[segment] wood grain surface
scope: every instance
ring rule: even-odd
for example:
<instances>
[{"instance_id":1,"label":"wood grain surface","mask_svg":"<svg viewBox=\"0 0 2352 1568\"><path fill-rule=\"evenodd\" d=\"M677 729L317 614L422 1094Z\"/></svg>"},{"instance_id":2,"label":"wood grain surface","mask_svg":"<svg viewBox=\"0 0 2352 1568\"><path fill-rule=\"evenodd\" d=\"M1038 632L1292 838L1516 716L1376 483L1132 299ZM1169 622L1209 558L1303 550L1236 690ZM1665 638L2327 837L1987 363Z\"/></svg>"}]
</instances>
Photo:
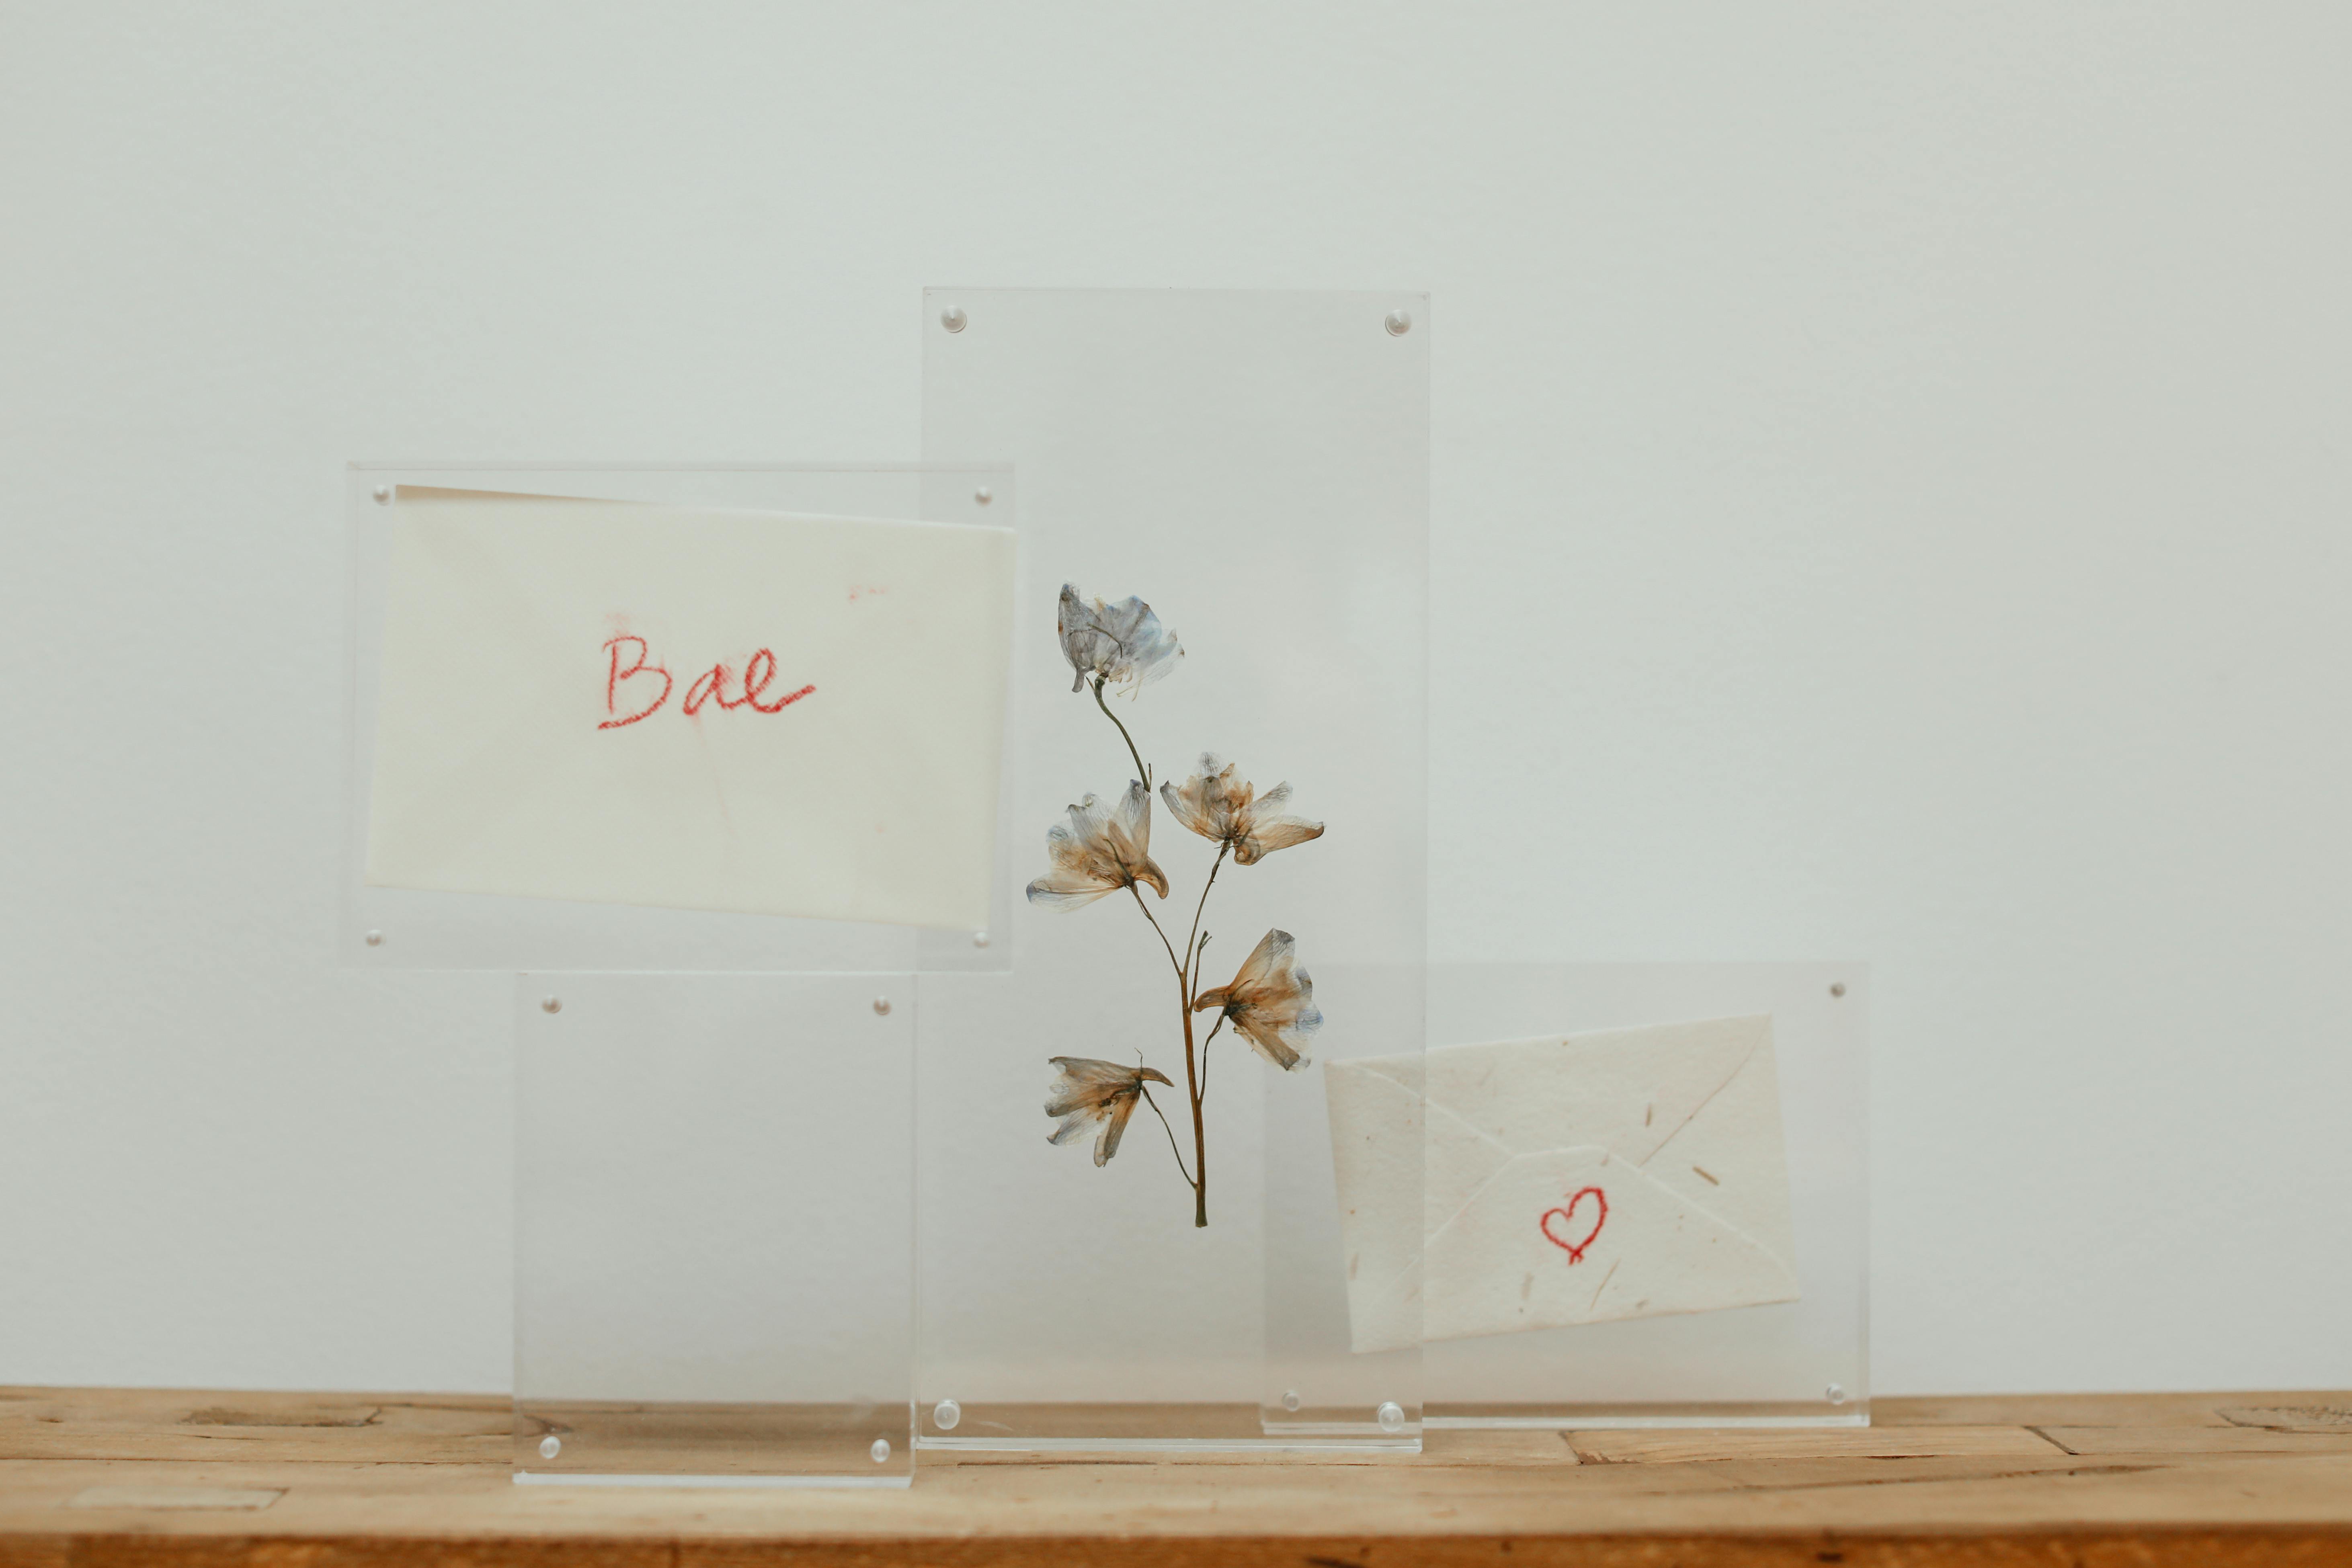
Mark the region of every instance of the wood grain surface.
<instances>
[{"instance_id":1,"label":"wood grain surface","mask_svg":"<svg viewBox=\"0 0 2352 1568\"><path fill-rule=\"evenodd\" d=\"M494 1563L629 1568L1048 1564L1202 1568L1388 1568L1839 1564L1940 1568L1944 1565L2352 1564L2352 1395L2305 1393L1879 1400L1872 1428L1777 1431L1433 1432L1423 1454L1145 1456L925 1452L913 1487L895 1491L525 1488L511 1485L509 1407L495 1397L0 1389L0 1568L485 1568Z\"/></svg>"}]
</instances>

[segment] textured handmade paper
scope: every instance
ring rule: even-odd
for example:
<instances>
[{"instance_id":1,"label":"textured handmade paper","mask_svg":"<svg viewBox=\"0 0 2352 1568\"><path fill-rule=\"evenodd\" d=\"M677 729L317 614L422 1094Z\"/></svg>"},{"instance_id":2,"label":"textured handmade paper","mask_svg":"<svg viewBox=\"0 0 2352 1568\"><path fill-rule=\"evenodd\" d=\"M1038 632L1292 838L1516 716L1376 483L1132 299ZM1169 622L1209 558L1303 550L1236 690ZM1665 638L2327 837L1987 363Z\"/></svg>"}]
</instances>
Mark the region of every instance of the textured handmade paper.
<instances>
[{"instance_id":1,"label":"textured handmade paper","mask_svg":"<svg viewBox=\"0 0 2352 1568\"><path fill-rule=\"evenodd\" d=\"M1349 1283L1352 1348L1360 1352L1413 1342L1794 1300L1799 1295L1786 1160L1769 1017L1743 1017L1430 1050L1425 1056L1331 1061L1325 1068Z\"/></svg>"},{"instance_id":2,"label":"textured handmade paper","mask_svg":"<svg viewBox=\"0 0 2352 1568\"><path fill-rule=\"evenodd\" d=\"M402 489L395 500L369 819L367 882L394 887L972 929L986 923L1012 612L1014 536L1004 529Z\"/></svg>"}]
</instances>

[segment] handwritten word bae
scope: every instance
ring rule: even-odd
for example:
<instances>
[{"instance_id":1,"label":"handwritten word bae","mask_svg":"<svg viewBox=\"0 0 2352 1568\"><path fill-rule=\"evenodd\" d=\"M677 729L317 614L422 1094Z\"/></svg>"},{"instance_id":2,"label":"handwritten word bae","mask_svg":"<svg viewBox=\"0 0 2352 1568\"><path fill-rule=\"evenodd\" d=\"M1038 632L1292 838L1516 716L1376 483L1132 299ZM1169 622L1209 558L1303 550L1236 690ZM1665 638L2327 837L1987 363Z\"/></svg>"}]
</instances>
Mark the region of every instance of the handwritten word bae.
<instances>
[{"instance_id":1,"label":"handwritten word bae","mask_svg":"<svg viewBox=\"0 0 2352 1568\"><path fill-rule=\"evenodd\" d=\"M676 683L669 670L652 660L648 642L638 637L621 634L602 645L608 655L607 719L597 725L599 731L627 727L653 715L667 702ZM761 647L746 662L736 698L726 695L731 671L722 661L698 676L689 686L682 704L684 715L694 718L712 700L725 711L748 706L760 713L776 713L815 691L812 684L769 700L761 700L777 674L777 660L771 649ZM624 713L625 705L644 704Z\"/></svg>"},{"instance_id":2,"label":"handwritten word bae","mask_svg":"<svg viewBox=\"0 0 2352 1568\"><path fill-rule=\"evenodd\" d=\"M1549 1209L1539 1218L1539 1226L1546 1238L1567 1252L1570 1265L1580 1262L1606 1223L1607 1204L1604 1193L1598 1187L1585 1187L1576 1192L1570 1199L1566 1206ZM1597 1206L1590 1230L1578 1241L1566 1238L1574 1235L1575 1211L1588 1197L1593 1199ZM1561 1228L1556 1234L1553 1224L1556 1215Z\"/></svg>"}]
</instances>

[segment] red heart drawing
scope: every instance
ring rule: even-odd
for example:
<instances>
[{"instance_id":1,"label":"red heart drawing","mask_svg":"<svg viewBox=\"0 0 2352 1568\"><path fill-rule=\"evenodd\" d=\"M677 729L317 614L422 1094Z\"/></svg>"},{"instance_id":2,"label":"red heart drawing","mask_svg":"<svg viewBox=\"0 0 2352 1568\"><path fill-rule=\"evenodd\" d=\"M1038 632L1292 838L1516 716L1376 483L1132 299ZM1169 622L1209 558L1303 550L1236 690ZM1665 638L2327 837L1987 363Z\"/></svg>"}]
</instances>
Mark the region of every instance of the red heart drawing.
<instances>
[{"instance_id":1,"label":"red heart drawing","mask_svg":"<svg viewBox=\"0 0 2352 1568\"><path fill-rule=\"evenodd\" d=\"M1566 1206L1545 1211L1538 1223L1546 1238L1567 1252L1571 1265L1580 1261L1599 1234L1607 1218L1607 1203L1605 1194L1600 1187L1586 1187L1576 1192L1570 1199ZM1553 1217L1558 1216L1564 1229L1572 1226L1575 1210L1588 1196L1596 1201L1597 1212L1591 1229L1580 1241L1570 1242L1553 1231Z\"/></svg>"}]
</instances>

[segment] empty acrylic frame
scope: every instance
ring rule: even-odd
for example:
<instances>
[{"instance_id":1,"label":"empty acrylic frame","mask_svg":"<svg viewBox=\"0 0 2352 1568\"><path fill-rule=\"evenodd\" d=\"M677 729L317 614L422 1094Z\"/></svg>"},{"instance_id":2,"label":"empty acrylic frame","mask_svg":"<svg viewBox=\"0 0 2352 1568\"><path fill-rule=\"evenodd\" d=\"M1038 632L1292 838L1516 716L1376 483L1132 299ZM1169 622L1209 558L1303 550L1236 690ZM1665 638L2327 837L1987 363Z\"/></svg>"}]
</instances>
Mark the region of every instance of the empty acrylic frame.
<instances>
[{"instance_id":1,"label":"empty acrylic frame","mask_svg":"<svg viewBox=\"0 0 2352 1568\"><path fill-rule=\"evenodd\" d=\"M1868 1421L1867 967L1853 963L1664 964L1449 963L1431 969L1427 1169L1460 1169L1461 1145L1486 1131L1515 1145L1587 1144L1552 1169L1518 1149L1523 1184L1494 1174L1477 1196L1519 1205L1492 1227L1503 1244L1480 1251L1448 1246L1439 1230L1480 1222L1450 1198L1430 1213L1424 1376L1432 1426L1582 1426L1862 1425ZM1439 1339L1449 1328L1492 1327L1530 1300L1539 1306L1573 1284L1570 1324ZM1482 1077L1501 1108L1455 1105ZM1529 1052L1453 1053L1497 1042L1538 1042ZM1501 1310L1481 1313L1476 1293L1498 1283ZM1612 1142L1616 1158L1603 1165L1588 1146Z\"/></svg>"},{"instance_id":2,"label":"empty acrylic frame","mask_svg":"<svg viewBox=\"0 0 2352 1568\"><path fill-rule=\"evenodd\" d=\"M1008 900L1042 879L1042 900L1013 903L1004 931L1009 974L924 975L919 983L920 1320L917 1421L923 1443L1014 1447L1418 1444L1422 1399L1419 1343L1359 1352L1351 1340L1347 1237L1338 1199L1323 1063L1420 1051L1423 1027L1427 304L1420 296L930 290L925 301L925 454L937 462L983 453L1015 462L1024 489L1012 710ZM1418 1131L1382 1150L1418 1203ZM1094 1156L1112 1121L1123 1131L1107 1162ZM1302 1046L1309 1065L1285 1071L1277 1059Z\"/></svg>"},{"instance_id":3,"label":"empty acrylic frame","mask_svg":"<svg viewBox=\"0 0 2352 1568\"><path fill-rule=\"evenodd\" d=\"M966 931L370 886L364 879L395 496L404 488L656 503L660 505L1011 527L1017 509L1012 474L1001 464L793 467L538 466L424 464L354 464L347 472L345 498L351 557L349 746L345 858L338 952L345 963L377 968L886 972L1003 968L987 931L1001 923L1006 876L994 878L996 903L983 926ZM1000 788L998 858L1009 802Z\"/></svg>"},{"instance_id":4,"label":"empty acrylic frame","mask_svg":"<svg viewBox=\"0 0 2352 1568\"><path fill-rule=\"evenodd\" d=\"M908 975L791 976L553 973L520 976L516 992L515 1468L519 1483L904 1486L912 1471L909 1389L913 1304L911 1228L912 988Z\"/></svg>"}]
</instances>

